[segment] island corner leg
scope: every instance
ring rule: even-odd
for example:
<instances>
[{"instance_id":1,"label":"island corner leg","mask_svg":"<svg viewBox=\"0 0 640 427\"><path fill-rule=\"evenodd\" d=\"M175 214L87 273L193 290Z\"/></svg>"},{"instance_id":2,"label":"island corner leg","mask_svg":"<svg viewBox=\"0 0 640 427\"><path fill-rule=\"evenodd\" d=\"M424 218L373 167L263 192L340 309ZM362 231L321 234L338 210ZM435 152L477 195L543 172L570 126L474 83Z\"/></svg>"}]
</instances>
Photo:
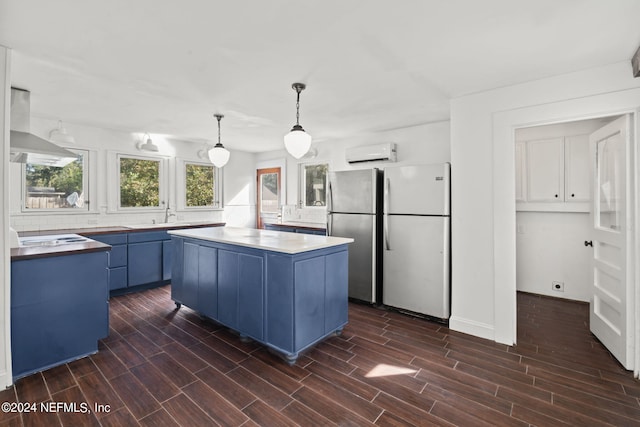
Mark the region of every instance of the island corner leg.
<instances>
[{"instance_id":1,"label":"island corner leg","mask_svg":"<svg viewBox=\"0 0 640 427\"><path fill-rule=\"evenodd\" d=\"M299 353L295 353L291 354L284 354L284 359L289 366L293 366L296 363L299 356Z\"/></svg>"}]
</instances>

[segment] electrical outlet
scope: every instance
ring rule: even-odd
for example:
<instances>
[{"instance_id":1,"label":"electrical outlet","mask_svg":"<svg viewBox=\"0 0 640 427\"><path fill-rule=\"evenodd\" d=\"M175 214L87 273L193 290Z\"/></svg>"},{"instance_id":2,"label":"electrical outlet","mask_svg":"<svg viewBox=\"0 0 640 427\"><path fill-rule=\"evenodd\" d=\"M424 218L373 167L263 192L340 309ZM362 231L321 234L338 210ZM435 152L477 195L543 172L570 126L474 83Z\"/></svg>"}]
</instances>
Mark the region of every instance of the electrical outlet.
<instances>
[{"instance_id":1,"label":"electrical outlet","mask_svg":"<svg viewBox=\"0 0 640 427\"><path fill-rule=\"evenodd\" d=\"M564 292L564 284L563 282L553 281L552 284L552 290L560 292Z\"/></svg>"}]
</instances>

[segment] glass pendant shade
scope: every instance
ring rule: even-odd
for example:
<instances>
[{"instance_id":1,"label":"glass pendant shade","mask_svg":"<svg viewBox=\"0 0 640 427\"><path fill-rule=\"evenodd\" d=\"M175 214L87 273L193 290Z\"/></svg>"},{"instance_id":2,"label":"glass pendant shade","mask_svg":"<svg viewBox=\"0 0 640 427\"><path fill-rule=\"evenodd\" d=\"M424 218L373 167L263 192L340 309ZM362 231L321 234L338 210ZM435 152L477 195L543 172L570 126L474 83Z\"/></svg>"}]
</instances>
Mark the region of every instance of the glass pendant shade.
<instances>
[{"instance_id":1,"label":"glass pendant shade","mask_svg":"<svg viewBox=\"0 0 640 427\"><path fill-rule=\"evenodd\" d=\"M214 114L214 116L217 120L218 124L218 142L208 153L209 159L216 167L221 168L226 165L230 157L230 152L222 145L221 140L220 120L225 116L221 114Z\"/></svg>"},{"instance_id":2,"label":"glass pendant shade","mask_svg":"<svg viewBox=\"0 0 640 427\"><path fill-rule=\"evenodd\" d=\"M305 132L299 122L300 92L306 88L306 85L302 83L293 83L292 88L297 92L296 107L296 123L288 134L284 135L284 142L286 150L296 159L302 158L309 150L311 146L311 136Z\"/></svg>"},{"instance_id":3,"label":"glass pendant shade","mask_svg":"<svg viewBox=\"0 0 640 427\"><path fill-rule=\"evenodd\" d=\"M299 159L305 155L309 150L311 146L312 138L309 134L305 132L303 128L299 125L295 125L289 133L285 135L284 140L285 148L294 158Z\"/></svg>"},{"instance_id":4,"label":"glass pendant shade","mask_svg":"<svg viewBox=\"0 0 640 427\"><path fill-rule=\"evenodd\" d=\"M210 151L209 149L208 155L210 160L216 167L220 168L226 165L230 157L230 153L221 143L217 143Z\"/></svg>"}]
</instances>

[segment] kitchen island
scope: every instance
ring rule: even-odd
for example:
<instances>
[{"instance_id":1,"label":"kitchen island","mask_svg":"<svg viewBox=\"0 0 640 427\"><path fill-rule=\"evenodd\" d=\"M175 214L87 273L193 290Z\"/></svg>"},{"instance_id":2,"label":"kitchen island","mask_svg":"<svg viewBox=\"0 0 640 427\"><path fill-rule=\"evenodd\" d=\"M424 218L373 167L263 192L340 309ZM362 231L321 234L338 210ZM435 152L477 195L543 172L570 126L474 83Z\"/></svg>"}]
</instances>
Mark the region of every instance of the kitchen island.
<instances>
[{"instance_id":1,"label":"kitchen island","mask_svg":"<svg viewBox=\"0 0 640 427\"><path fill-rule=\"evenodd\" d=\"M183 304L239 333L241 338L251 338L277 351L292 365L302 351L335 333L340 333L348 320L348 245L353 239L230 227L169 231L174 243L172 287L172 297L178 308Z\"/></svg>"}]
</instances>

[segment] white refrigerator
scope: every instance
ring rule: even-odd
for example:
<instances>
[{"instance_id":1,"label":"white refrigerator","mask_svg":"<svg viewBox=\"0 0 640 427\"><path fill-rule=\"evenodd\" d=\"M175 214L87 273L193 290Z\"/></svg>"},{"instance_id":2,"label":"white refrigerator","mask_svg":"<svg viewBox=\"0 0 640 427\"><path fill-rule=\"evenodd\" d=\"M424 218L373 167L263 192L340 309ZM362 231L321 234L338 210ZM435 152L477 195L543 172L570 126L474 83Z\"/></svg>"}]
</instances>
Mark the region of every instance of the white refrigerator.
<instances>
[{"instance_id":1,"label":"white refrigerator","mask_svg":"<svg viewBox=\"0 0 640 427\"><path fill-rule=\"evenodd\" d=\"M388 167L384 168L383 240L383 291L382 304L392 307L444 320L450 318L450 163Z\"/></svg>"}]
</instances>

